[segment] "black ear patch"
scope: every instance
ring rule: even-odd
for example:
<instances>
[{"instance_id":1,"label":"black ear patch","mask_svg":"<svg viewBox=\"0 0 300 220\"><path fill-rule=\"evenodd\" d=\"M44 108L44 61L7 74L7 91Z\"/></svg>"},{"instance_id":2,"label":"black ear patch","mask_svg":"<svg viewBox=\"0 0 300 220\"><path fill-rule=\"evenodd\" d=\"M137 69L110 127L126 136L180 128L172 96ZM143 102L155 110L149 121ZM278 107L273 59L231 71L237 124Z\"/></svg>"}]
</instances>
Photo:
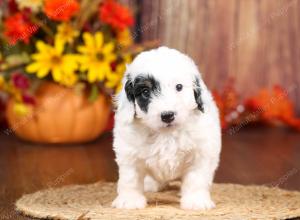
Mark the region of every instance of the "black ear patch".
<instances>
[{"instance_id":1,"label":"black ear patch","mask_svg":"<svg viewBox=\"0 0 300 220\"><path fill-rule=\"evenodd\" d=\"M201 96L201 90L200 83L198 78L196 78L194 84L194 94L195 100L197 104L197 108L202 112L204 113L204 109L203 102Z\"/></svg>"},{"instance_id":2,"label":"black ear patch","mask_svg":"<svg viewBox=\"0 0 300 220\"><path fill-rule=\"evenodd\" d=\"M125 90L127 98L130 102L134 102L134 90L133 83L129 75L127 78L127 80L125 84Z\"/></svg>"}]
</instances>

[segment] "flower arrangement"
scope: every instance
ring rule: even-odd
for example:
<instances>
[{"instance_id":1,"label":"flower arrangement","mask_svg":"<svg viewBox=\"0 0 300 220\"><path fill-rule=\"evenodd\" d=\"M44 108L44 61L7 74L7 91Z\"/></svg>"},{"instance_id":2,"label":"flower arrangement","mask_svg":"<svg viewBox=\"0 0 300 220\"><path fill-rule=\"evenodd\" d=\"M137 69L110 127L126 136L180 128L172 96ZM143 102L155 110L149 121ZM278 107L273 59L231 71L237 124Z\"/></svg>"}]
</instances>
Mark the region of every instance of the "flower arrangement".
<instances>
[{"instance_id":1,"label":"flower arrangement","mask_svg":"<svg viewBox=\"0 0 300 220\"><path fill-rule=\"evenodd\" d=\"M271 125L284 125L300 132L300 118L296 116L294 105L288 95L295 87L290 87L289 89L285 89L278 85L274 85L272 89L268 89L264 88L260 90L252 96L242 99L234 87L234 80L230 79L222 91L214 91L213 94L220 112L220 117L223 130L233 134L237 132L244 127L250 124L257 124L259 123Z\"/></svg>"},{"instance_id":2,"label":"flower arrangement","mask_svg":"<svg viewBox=\"0 0 300 220\"><path fill-rule=\"evenodd\" d=\"M0 89L10 94L17 102L15 107L16 111L22 114L26 113L27 105L35 105L34 93L37 86L44 81L51 81L63 86L73 88L78 91L89 90L89 98L92 102L100 92L109 95L119 91L121 78L125 69L126 63L130 62L135 53L139 52L142 47L134 47L132 37L129 29L134 23L133 13L115 0L0 0ZM1 8L9 9L2 12Z\"/></svg>"}]
</instances>

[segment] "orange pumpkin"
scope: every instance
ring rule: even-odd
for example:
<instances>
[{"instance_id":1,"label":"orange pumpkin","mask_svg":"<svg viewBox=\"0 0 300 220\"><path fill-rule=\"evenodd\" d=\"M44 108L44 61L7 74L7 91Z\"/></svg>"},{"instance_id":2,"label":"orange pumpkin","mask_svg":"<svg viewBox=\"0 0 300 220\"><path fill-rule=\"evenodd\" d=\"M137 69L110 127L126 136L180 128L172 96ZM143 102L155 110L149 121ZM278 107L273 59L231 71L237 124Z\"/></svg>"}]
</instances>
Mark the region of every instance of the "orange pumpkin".
<instances>
[{"instance_id":1,"label":"orange pumpkin","mask_svg":"<svg viewBox=\"0 0 300 220\"><path fill-rule=\"evenodd\" d=\"M36 95L36 104L29 107L29 113L24 116L18 115L14 110L15 101L11 99L8 103L6 114L10 127L20 138L34 142L51 143L75 143L91 141L96 138L105 130L110 113L110 106L108 100L104 95L100 94L96 101L90 102L84 94L75 94L73 89L63 87L54 83L44 83L38 88Z\"/></svg>"}]
</instances>

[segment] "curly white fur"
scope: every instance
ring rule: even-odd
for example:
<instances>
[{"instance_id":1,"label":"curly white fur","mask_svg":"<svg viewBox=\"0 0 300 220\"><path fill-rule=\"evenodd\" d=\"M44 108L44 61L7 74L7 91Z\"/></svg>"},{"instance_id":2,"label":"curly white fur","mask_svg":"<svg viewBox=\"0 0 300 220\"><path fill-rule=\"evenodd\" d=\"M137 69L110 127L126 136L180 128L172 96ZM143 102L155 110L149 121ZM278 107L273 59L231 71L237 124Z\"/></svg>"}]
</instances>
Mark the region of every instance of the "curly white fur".
<instances>
[{"instance_id":1,"label":"curly white fur","mask_svg":"<svg viewBox=\"0 0 300 220\"><path fill-rule=\"evenodd\" d=\"M159 83L161 88L161 94L152 98L147 112L143 111L136 101L130 101L126 95L124 87L116 99L117 108L115 116L114 139L113 146L119 168L118 197L112 202L112 207L129 209L144 208L147 202L143 191L159 191L170 181L177 179L182 180L180 204L183 209L203 210L213 208L214 204L210 196L210 187L212 183L215 171L218 165L221 148L221 134L218 110L212 97L202 79L197 67L189 57L175 50L164 47L140 53L127 68L123 82L123 86L129 78L133 79L142 73L153 76ZM198 109L194 93L196 77L200 84L204 113ZM171 126L167 126L161 119L161 112L170 110L176 112L175 119ZM182 92L176 91L176 84L183 84Z\"/></svg>"}]
</instances>

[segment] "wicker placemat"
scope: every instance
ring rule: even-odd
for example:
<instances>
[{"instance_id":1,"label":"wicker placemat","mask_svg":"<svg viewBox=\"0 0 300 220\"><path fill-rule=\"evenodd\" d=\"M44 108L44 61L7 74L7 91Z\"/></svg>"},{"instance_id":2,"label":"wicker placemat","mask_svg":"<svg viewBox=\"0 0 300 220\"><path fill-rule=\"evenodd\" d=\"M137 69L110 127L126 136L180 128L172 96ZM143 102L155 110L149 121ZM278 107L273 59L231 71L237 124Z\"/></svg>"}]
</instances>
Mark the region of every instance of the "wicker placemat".
<instances>
[{"instance_id":1,"label":"wicker placemat","mask_svg":"<svg viewBox=\"0 0 300 220\"><path fill-rule=\"evenodd\" d=\"M214 184L212 190L212 195L216 204L216 208L208 211L187 211L179 209L178 182L171 185L168 190L158 193L147 193L148 203L148 207L140 210L124 210L114 209L109 206L116 195L116 187L115 183L110 183L101 182L89 185L82 185L68 186L56 189L48 189L31 194L25 195L16 202L16 209L25 215L33 217L46 219L99 220L117 220L121 219L158 220L172 219L173 220L229 219L235 220L248 219L284 219L300 217L300 192L292 191L288 191L276 188L270 188L262 186L245 186L233 184Z\"/></svg>"}]
</instances>

